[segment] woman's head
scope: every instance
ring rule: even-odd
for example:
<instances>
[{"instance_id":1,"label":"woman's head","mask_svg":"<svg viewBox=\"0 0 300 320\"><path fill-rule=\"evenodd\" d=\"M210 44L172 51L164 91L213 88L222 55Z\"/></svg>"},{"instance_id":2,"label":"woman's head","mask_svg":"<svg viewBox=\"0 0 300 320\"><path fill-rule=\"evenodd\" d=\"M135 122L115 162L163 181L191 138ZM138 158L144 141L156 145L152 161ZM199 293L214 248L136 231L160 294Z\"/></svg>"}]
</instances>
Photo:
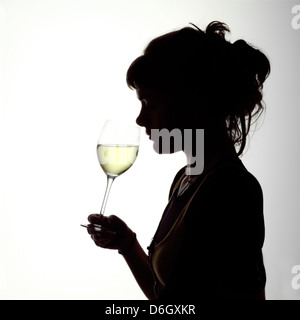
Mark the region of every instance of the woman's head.
<instances>
[{"instance_id":1,"label":"woman's head","mask_svg":"<svg viewBox=\"0 0 300 320\"><path fill-rule=\"evenodd\" d=\"M158 95L167 96L172 103L172 112L178 115L182 114L183 126L189 125L194 127L205 126L215 123L225 123L228 135L233 144L240 147L238 154L242 153L253 117L259 115L263 109L262 100L262 92L263 84L270 71L270 64L266 56L260 51L242 40L231 43L225 39L225 35L230 29L223 23L215 21L210 23L204 32L196 27L187 27L177 31L171 32L152 40L146 48L143 55L136 59L131 65L127 73L127 82L130 88L147 88Z\"/></svg>"}]
</instances>

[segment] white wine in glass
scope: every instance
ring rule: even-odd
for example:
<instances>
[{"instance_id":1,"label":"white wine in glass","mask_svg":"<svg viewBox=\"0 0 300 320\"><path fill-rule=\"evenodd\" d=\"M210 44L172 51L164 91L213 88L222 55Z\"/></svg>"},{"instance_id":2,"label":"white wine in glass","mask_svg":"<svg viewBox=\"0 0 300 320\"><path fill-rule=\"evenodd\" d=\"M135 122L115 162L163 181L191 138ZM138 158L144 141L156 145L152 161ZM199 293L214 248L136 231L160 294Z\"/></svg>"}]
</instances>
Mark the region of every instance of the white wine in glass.
<instances>
[{"instance_id":1,"label":"white wine in glass","mask_svg":"<svg viewBox=\"0 0 300 320\"><path fill-rule=\"evenodd\" d=\"M108 175L112 177L116 177L120 175L129 169L135 161L138 153L139 147L136 145L114 145L99 144L97 147L97 153L99 162L104 172Z\"/></svg>"},{"instance_id":2,"label":"white wine in glass","mask_svg":"<svg viewBox=\"0 0 300 320\"><path fill-rule=\"evenodd\" d=\"M106 189L101 209L100 214L104 215L106 205L110 190L114 179L122 174L130 168L135 161L137 157L139 149L140 129L139 127L110 120L107 120L101 132L97 145L97 154L100 166L106 174L107 178L107 182Z\"/></svg>"}]
</instances>

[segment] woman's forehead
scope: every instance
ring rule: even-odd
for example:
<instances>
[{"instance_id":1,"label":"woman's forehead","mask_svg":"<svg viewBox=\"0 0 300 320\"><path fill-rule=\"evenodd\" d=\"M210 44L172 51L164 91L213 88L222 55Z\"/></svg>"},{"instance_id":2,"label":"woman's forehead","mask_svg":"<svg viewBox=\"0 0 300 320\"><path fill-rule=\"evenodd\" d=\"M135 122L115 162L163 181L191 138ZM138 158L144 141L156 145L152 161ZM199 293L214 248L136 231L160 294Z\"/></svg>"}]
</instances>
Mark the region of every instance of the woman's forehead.
<instances>
[{"instance_id":1,"label":"woman's forehead","mask_svg":"<svg viewBox=\"0 0 300 320\"><path fill-rule=\"evenodd\" d=\"M141 100L147 98L152 97L157 95L157 92L154 90L150 88L144 86L138 85L136 85L136 91L138 99Z\"/></svg>"}]
</instances>

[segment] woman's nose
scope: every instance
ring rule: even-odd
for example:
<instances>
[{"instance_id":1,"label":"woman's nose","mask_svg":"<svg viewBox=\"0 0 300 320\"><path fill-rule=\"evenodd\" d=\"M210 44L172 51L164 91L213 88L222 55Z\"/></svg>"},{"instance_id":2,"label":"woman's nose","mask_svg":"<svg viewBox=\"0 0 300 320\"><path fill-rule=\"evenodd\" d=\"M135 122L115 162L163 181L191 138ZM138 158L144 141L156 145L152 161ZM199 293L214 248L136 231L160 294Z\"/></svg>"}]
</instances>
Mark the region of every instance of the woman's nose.
<instances>
[{"instance_id":1,"label":"woman's nose","mask_svg":"<svg viewBox=\"0 0 300 320\"><path fill-rule=\"evenodd\" d=\"M136 123L140 126L141 126L145 127L147 124L149 119L148 118L147 113L144 106L141 109L140 113L136 119Z\"/></svg>"}]
</instances>

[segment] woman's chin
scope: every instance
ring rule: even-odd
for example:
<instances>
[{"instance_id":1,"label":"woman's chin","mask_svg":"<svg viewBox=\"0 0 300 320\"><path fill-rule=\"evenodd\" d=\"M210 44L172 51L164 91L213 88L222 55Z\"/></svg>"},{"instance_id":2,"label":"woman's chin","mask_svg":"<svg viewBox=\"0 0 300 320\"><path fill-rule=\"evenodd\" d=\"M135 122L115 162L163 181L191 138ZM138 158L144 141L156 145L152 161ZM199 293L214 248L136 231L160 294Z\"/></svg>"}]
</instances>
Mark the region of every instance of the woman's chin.
<instances>
[{"instance_id":1,"label":"woman's chin","mask_svg":"<svg viewBox=\"0 0 300 320\"><path fill-rule=\"evenodd\" d=\"M183 148L179 147L177 148L173 146L174 147L170 147L170 145L164 145L160 142L162 141L155 141L151 139L150 139L153 143L153 148L156 153L161 154L172 154L183 150L181 149Z\"/></svg>"}]
</instances>

